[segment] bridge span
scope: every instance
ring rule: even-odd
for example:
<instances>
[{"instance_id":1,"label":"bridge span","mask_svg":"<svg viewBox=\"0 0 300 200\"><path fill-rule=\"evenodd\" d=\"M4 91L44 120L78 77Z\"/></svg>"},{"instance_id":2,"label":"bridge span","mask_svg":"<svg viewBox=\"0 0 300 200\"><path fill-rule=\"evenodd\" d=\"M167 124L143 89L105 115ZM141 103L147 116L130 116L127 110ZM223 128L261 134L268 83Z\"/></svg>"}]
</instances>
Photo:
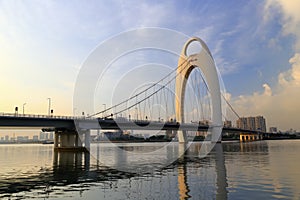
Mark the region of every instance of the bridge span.
<instances>
[{"instance_id":1,"label":"bridge span","mask_svg":"<svg viewBox=\"0 0 300 200\"><path fill-rule=\"evenodd\" d=\"M106 118L88 118L84 117L62 116L34 115L27 115L7 113L2 113L0 116L0 128L37 128L55 131L55 136L54 147L58 150L88 150L90 146L90 131L93 130L153 130L178 131L209 131L213 126L197 124L198 123L184 123L165 121L167 122L142 120L134 120ZM241 141L248 140L256 140L256 136L265 134L264 132L251 130L247 130L230 127L223 127L222 132L231 133L239 133Z\"/></svg>"},{"instance_id":2,"label":"bridge span","mask_svg":"<svg viewBox=\"0 0 300 200\"><path fill-rule=\"evenodd\" d=\"M77 126L81 129L88 129L95 130L99 129L106 130L118 130L122 129L135 130L175 130L198 131L206 131L213 126L197 124L195 123L186 123L172 122L168 121L164 122L143 120L133 120L121 119L121 120L110 118L88 118L84 117L62 116L35 115L27 115L6 113L2 113L0 117L0 128L35 128L70 129L75 129ZM240 132L252 134L262 134L265 132L259 131L249 130L232 127L223 127L223 132Z\"/></svg>"}]
</instances>

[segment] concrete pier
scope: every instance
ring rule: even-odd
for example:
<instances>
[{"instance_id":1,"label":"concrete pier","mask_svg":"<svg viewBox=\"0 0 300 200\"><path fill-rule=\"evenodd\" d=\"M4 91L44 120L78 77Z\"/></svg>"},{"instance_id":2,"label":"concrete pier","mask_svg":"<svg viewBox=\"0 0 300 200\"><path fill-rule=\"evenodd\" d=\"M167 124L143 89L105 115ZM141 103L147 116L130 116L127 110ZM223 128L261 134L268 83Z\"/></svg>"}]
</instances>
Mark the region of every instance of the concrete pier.
<instances>
[{"instance_id":1,"label":"concrete pier","mask_svg":"<svg viewBox=\"0 0 300 200\"><path fill-rule=\"evenodd\" d=\"M57 151L75 151L73 152L80 151L88 151L90 148L90 132L89 130L79 131L79 134L76 130L72 129L56 129L55 131L54 144L54 150ZM82 141L82 140L84 137L84 145Z\"/></svg>"},{"instance_id":2,"label":"concrete pier","mask_svg":"<svg viewBox=\"0 0 300 200\"><path fill-rule=\"evenodd\" d=\"M262 136L263 135L257 134L241 133L240 134L240 142L247 142L261 140L263 139Z\"/></svg>"}]
</instances>

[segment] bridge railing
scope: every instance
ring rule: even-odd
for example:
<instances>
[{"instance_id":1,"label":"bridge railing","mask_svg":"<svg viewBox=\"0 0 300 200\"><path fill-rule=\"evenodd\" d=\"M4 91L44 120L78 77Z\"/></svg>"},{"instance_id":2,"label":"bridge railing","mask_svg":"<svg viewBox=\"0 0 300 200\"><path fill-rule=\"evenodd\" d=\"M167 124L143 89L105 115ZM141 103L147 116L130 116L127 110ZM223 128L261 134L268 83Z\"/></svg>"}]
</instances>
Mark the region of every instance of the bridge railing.
<instances>
[{"instance_id":1,"label":"bridge railing","mask_svg":"<svg viewBox=\"0 0 300 200\"><path fill-rule=\"evenodd\" d=\"M35 118L56 119L81 119L90 120L94 120L97 118L89 118L85 116L69 116L53 115L48 115L32 114L24 114L14 113L10 113L0 112L0 116L8 117L12 117L29 118Z\"/></svg>"}]
</instances>

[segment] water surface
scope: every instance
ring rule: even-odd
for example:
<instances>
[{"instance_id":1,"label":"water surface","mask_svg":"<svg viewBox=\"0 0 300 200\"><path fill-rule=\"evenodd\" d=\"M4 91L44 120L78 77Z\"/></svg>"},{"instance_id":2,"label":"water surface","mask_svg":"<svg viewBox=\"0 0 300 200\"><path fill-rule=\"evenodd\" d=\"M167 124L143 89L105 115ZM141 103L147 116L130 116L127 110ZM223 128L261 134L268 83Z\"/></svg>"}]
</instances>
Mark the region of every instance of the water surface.
<instances>
[{"instance_id":1,"label":"water surface","mask_svg":"<svg viewBox=\"0 0 300 200\"><path fill-rule=\"evenodd\" d=\"M7 199L300 199L300 163L299 159L300 141L296 140L286 140L282 141L260 141L248 143L227 143L217 144L212 151L205 158L199 158L199 152L203 143L193 143L181 157L182 147L176 143L148 143L118 144L119 147L109 144L91 144L91 154L66 152L54 153L52 145L31 144L5 145L0 145L0 199Z\"/></svg>"}]
</instances>

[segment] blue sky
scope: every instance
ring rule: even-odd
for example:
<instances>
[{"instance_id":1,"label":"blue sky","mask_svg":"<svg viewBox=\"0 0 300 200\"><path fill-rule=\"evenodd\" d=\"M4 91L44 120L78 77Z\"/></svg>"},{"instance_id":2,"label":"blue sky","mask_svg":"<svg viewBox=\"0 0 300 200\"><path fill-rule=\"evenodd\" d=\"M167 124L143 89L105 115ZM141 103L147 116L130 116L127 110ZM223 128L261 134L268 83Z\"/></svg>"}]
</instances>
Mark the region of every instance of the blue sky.
<instances>
[{"instance_id":1,"label":"blue sky","mask_svg":"<svg viewBox=\"0 0 300 200\"><path fill-rule=\"evenodd\" d=\"M268 121L268 126L277 126L284 130L290 128L300 129L299 122L297 115L300 110L298 103L291 100L299 97L298 73L300 45L300 32L297 28L300 24L299 10L300 6L296 1L270 0L208 1L117 1L6 1L0 0L0 68L1 72L0 89L1 93L0 112L12 112L15 106L21 107L25 101L27 113L39 113L43 114L47 112L47 98L51 96L56 114L73 114L72 101L75 81L81 65L92 50L105 40L121 32L132 29L144 27L157 27L166 28L181 32L187 35L200 37L205 41L210 49L221 72L230 100L241 115L265 115Z\"/></svg>"}]
</instances>

